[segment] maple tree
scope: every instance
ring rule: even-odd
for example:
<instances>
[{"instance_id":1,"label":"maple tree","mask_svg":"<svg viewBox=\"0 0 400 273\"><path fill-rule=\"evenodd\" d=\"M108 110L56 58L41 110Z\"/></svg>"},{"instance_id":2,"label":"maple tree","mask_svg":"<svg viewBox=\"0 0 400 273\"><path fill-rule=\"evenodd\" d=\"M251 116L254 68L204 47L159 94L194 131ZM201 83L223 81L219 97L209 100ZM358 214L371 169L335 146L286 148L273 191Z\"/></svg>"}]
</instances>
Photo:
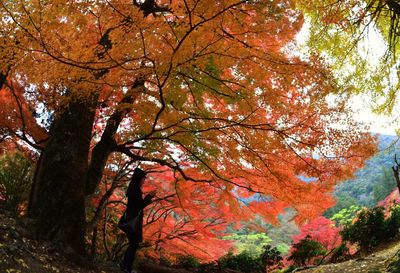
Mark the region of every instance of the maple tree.
<instances>
[{"instance_id":1,"label":"maple tree","mask_svg":"<svg viewBox=\"0 0 400 273\"><path fill-rule=\"evenodd\" d=\"M300 228L300 233L293 236L293 243L289 253L284 261L286 265L295 264L305 265L315 263L317 257L321 260L323 260L329 256L331 257L337 248L341 245L342 241L339 228L336 227L334 222L322 216L320 216L311 220Z\"/></svg>"},{"instance_id":2,"label":"maple tree","mask_svg":"<svg viewBox=\"0 0 400 273\"><path fill-rule=\"evenodd\" d=\"M146 209L144 222L144 240L153 247L143 249L142 254L154 258L164 257L172 261L179 255L191 255L206 261L212 261L217 257L224 256L232 246L231 242L222 238L228 225L231 224L229 218L224 215L223 210L229 210L229 204L219 205L215 204L215 209L210 211L210 198L206 195L211 193L203 185L199 188L193 187L189 197L179 190L179 185L175 179L173 173L165 167L151 170L147 181L144 187L145 192L158 188L157 196L153 205ZM96 234L91 240L93 255L104 254L110 259L115 259L123 246L125 237L117 227L117 223L125 208L125 193L130 171L124 174L126 170L132 167L128 164L121 164L121 169L118 171L119 175L114 175L111 170L106 171L98 193L93 197L88 218L94 219L88 223ZM188 197L192 202L181 203ZM106 208L105 210L99 209L103 204ZM92 245L97 243L98 247ZM106 240L106 245L102 242Z\"/></svg>"},{"instance_id":3,"label":"maple tree","mask_svg":"<svg viewBox=\"0 0 400 273\"><path fill-rule=\"evenodd\" d=\"M119 186L126 180L118 178L117 167L127 165L126 174L139 164L147 170L154 170L149 179L153 188L157 188L160 199L148 212L149 225L145 227L145 236L153 241L156 249L160 244L169 251L174 245L185 251L185 236L199 236L198 243L205 245L222 232L227 224L248 220L258 214L271 223L285 207L295 208L299 222L316 216L335 203L329 194L337 183L351 176L375 150L373 138L350 116L344 95L331 96L336 90L336 81L317 55L300 58L289 46L303 23L303 17L290 0L258 1L234 0L213 2L198 0L168 1L32 1L17 2L2 0L0 4L0 21L1 95L1 133L3 138L18 138L40 151L28 213L35 221L37 235L41 238L57 240L84 254L84 232L95 231L96 221L107 206ZM87 212L94 218L86 220L85 199L96 198L96 193L103 192L106 199L97 196L98 212ZM123 206L113 208L121 211Z\"/></svg>"},{"instance_id":4,"label":"maple tree","mask_svg":"<svg viewBox=\"0 0 400 273\"><path fill-rule=\"evenodd\" d=\"M328 250L330 250L338 246L341 242L341 238L339 232L339 228L336 227L334 222L322 216L319 216L308 223L304 225L300 228L300 233L294 236L293 237L293 242L296 243L303 239L307 236L310 236L311 239L320 243Z\"/></svg>"}]
</instances>

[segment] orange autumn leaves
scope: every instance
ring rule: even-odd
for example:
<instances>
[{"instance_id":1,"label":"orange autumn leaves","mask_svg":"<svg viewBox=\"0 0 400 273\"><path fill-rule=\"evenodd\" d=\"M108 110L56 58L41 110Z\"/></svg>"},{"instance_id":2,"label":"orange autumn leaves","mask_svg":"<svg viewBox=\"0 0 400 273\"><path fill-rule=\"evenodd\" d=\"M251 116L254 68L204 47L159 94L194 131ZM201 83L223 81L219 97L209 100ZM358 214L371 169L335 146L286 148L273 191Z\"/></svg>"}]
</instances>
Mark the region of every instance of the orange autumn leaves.
<instances>
[{"instance_id":1,"label":"orange autumn leaves","mask_svg":"<svg viewBox=\"0 0 400 273\"><path fill-rule=\"evenodd\" d=\"M249 221L257 215L272 223L278 214L288 207L296 208L298 222L315 217L334 203L330 193L336 184L350 177L374 151L374 141L346 110L347 100L339 97L335 104L328 103L329 94L336 91L333 77L318 56L310 56L305 60L291 55L286 46L301 29L303 18L300 12L294 9L292 1L212 1L156 1L160 5L170 5L170 12L147 16L130 1L113 0L93 2L61 1L27 1L19 4L5 3L0 9L0 16L11 19L0 24L7 31L0 39L7 39L6 50L20 56L19 61L12 63L8 81L18 82L21 87L18 98L29 105L30 112L41 104L56 114L69 102L75 100L87 100L93 92L99 96L93 128L92 147L98 143L109 117L119 109L126 109L118 130L113 137L119 148L114 154L126 149L147 167L159 170L151 175L152 186L158 189L159 202L149 209L145 236L154 243L155 249L177 249L195 251L190 245L228 245L216 239L229 224L240 225L240 221ZM2 113L6 118L0 121L4 127L17 107L8 93L7 97L2 97L10 111ZM17 122L13 131L24 130L35 136L35 127ZM130 158L126 155L109 158L108 166ZM131 89L133 84L138 78L145 82L143 88ZM334 126L339 117L347 122L345 129ZM132 103L123 103L123 96L132 95ZM25 94L31 86L29 101ZM312 178L312 182L306 182L304 178Z\"/></svg>"},{"instance_id":2,"label":"orange autumn leaves","mask_svg":"<svg viewBox=\"0 0 400 273\"><path fill-rule=\"evenodd\" d=\"M0 89L0 123L1 127L0 132L2 134L8 134L13 137L17 135L24 140L33 143L39 143L46 140L47 136L45 129L38 124L33 113L34 111L23 96L24 91L22 87L15 83L10 83L10 85L4 85L2 89Z\"/></svg>"}]
</instances>

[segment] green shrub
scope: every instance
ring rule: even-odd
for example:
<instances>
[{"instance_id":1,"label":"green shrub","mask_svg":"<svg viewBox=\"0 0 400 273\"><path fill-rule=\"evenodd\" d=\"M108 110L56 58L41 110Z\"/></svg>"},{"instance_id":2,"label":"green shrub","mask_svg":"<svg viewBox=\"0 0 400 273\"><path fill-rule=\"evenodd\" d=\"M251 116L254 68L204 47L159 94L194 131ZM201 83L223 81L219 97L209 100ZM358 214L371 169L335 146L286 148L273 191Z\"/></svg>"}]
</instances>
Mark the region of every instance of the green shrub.
<instances>
[{"instance_id":1,"label":"green shrub","mask_svg":"<svg viewBox=\"0 0 400 273\"><path fill-rule=\"evenodd\" d=\"M234 253L230 252L225 256L221 258L218 260L218 264L221 269L228 269L237 270L246 273L263 272L263 267L261 263L260 257L254 257L247 252L246 251L238 254L232 254Z\"/></svg>"},{"instance_id":2,"label":"green shrub","mask_svg":"<svg viewBox=\"0 0 400 273\"><path fill-rule=\"evenodd\" d=\"M281 260L282 262L282 258L281 254L277 248L273 247L270 245L267 245L263 246L263 253L260 255L261 263L265 268L268 268L274 265L277 265Z\"/></svg>"},{"instance_id":3,"label":"green shrub","mask_svg":"<svg viewBox=\"0 0 400 273\"><path fill-rule=\"evenodd\" d=\"M197 271L197 272L202 273L206 273L213 272L217 271L218 273L218 265L214 262L210 262L208 263L201 263Z\"/></svg>"},{"instance_id":4,"label":"green shrub","mask_svg":"<svg viewBox=\"0 0 400 273\"><path fill-rule=\"evenodd\" d=\"M386 224L384 214L384 210L381 206L369 209L364 209L359 213L355 222L351 224L346 226L341 232L342 238L345 241L352 243L357 243L361 251L370 251L384 241L386 234L385 235Z\"/></svg>"},{"instance_id":5,"label":"green shrub","mask_svg":"<svg viewBox=\"0 0 400 273\"><path fill-rule=\"evenodd\" d=\"M345 243L342 243L332 251L332 254L330 258L330 262L340 262L345 260L350 257L349 249L346 245Z\"/></svg>"},{"instance_id":6,"label":"green shrub","mask_svg":"<svg viewBox=\"0 0 400 273\"><path fill-rule=\"evenodd\" d=\"M234 270L246 273L264 273L266 268L270 268L271 266L279 264L282 259L281 254L276 247L273 247L269 245L264 245L262 248L262 253L259 255L254 255L247 251L244 251L238 254L234 254L233 252L230 252L225 256L221 258L215 263L211 263L201 264L198 268L198 272L202 273L218 271L228 269Z\"/></svg>"},{"instance_id":7,"label":"green shrub","mask_svg":"<svg viewBox=\"0 0 400 273\"><path fill-rule=\"evenodd\" d=\"M171 267L173 263L172 264L171 260L164 256L161 256L159 262L160 265L164 266Z\"/></svg>"},{"instance_id":8,"label":"green shrub","mask_svg":"<svg viewBox=\"0 0 400 273\"><path fill-rule=\"evenodd\" d=\"M189 269L195 269L199 267L200 266L200 262L194 257L190 255L181 255L183 256L179 256L176 263L177 266L182 268Z\"/></svg>"},{"instance_id":9,"label":"green shrub","mask_svg":"<svg viewBox=\"0 0 400 273\"><path fill-rule=\"evenodd\" d=\"M280 255L284 255L288 253L290 249L290 246L284 243L281 243L276 246L277 250L282 254Z\"/></svg>"},{"instance_id":10,"label":"green shrub","mask_svg":"<svg viewBox=\"0 0 400 273\"><path fill-rule=\"evenodd\" d=\"M29 196L30 188L32 183L34 166L33 162L25 157L19 153L16 153L12 155L6 155L0 158L0 193L5 199L6 204L17 213L19 204L28 200Z\"/></svg>"},{"instance_id":11,"label":"green shrub","mask_svg":"<svg viewBox=\"0 0 400 273\"><path fill-rule=\"evenodd\" d=\"M303 266L309 263L313 259L317 257L326 253L326 250L324 246L320 243L311 239L312 238L308 235L303 239L301 240L297 243L293 245L293 250L291 254L288 259L293 261L295 265L302 266Z\"/></svg>"},{"instance_id":12,"label":"green shrub","mask_svg":"<svg viewBox=\"0 0 400 273\"><path fill-rule=\"evenodd\" d=\"M338 225L345 226L351 224L353 220L361 209L361 207L359 206L353 205L349 207L341 209L341 210L333 215L333 216L329 219L333 221Z\"/></svg>"},{"instance_id":13,"label":"green shrub","mask_svg":"<svg viewBox=\"0 0 400 273\"><path fill-rule=\"evenodd\" d=\"M234 241L234 246L238 253L246 252L253 256L257 256L261 254L263 251L262 245L263 246L268 244L272 241L270 237L265 233L259 233L255 234L234 234L227 236L223 238L232 241Z\"/></svg>"},{"instance_id":14,"label":"green shrub","mask_svg":"<svg viewBox=\"0 0 400 273\"><path fill-rule=\"evenodd\" d=\"M396 205L392 207L391 206L390 212L391 212L390 216L385 222L385 228L384 238L387 239L391 239L397 236L399 232L400 224L400 205Z\"/></svg>"}]
</instances>

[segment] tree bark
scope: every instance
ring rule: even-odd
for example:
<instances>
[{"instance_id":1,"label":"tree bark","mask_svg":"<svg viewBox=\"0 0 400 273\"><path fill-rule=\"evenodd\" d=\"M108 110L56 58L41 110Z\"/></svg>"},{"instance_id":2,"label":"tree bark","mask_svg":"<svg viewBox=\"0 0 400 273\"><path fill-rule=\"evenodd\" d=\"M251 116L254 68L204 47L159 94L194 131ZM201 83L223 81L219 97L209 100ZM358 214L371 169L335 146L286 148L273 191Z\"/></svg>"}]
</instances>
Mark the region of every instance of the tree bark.
<instances>
[{"instance_id":1,"label":"tree bark","mask_svg":"<svg viewBox=\"0 0 400 273\"><path fill-rule=\"evenodd\" d=\"M32 184L29 197L27 211L28 209L28 213L32 211L33 204L36 202L37 192L37 186L38 174L40 173L40 169L42 158L43 153L41 153L36 163L36 166Z\"/></svg>"},{"instance_id":2,"label":"tree bark","mask_svg":"<svg viewBox=\"0 0 400 273\"><path fill-rule=\"evenodd\" d=\"M84 242L85 228L85 199L87 195L93 194L100 182L108 158L116 145L114 137L123 118L132 108L133 95L144 87L144 80L137 80L120 103L125 106L117 109L110 117L101 139L92 151L90 165L88 165L91 136L98 96L94 95L83 100L72 100L64 111L58 115L51 126L47 143L41 154L36 170L34 187L31 192L29 216L35 220L35 228L36 234L39 239L53 240L72 247L79 254L86 255Z\"/></svg>"},{"instance_id":3,"label":"tree bark","mask_svg":"<svg viewBox=\"0 0 400 273\"><path fill-rule=\"evenodd\" d=\"M31 201L29 215L34 219L36 236L41 239L56 241L64 246L70 246L78 254L85 254L84 240L85 228L85 184L88 168L88 157L90 145L92 127L94 119L97 96L95 95L82 101L71 101L66 109L57 116L50 129L48 142L41 154L41 159L37 168L35 187Z\"/></svg>"},{"instance_id":4,"label":"tree bark","mask_svg":"<svg viewBox=\"0 0 400 273\"><path fill-rule=\"evenodd\" d=\"M399 193L400 193L400 177L399 170L400 164L397 160L397 155L395 154L394 160L396 165L394 166L392 166L392 170L394 175Z\"/></svg>"},{"instance_id":5,"label":"tree bark","mask_svg":"<svg viewBox=\"0 0 400 273\"><path fill-rule=\"evenodd\" d=\"M393 0L387 0L386 3L388 7L389 7L392 12L393 12L398 16L400 16L400 4Z\"/></svg>"}]
</instances>

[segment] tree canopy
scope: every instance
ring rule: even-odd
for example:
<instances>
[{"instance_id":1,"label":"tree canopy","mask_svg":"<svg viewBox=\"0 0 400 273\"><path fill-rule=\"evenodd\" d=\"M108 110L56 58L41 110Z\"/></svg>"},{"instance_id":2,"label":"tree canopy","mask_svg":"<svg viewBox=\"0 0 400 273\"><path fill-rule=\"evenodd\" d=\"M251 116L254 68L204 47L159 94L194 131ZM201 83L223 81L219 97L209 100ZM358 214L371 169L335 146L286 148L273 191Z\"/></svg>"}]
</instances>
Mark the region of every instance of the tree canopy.
<instances>
[{"instance_id":1,"label":"tree canopy","mask_svg":"<svg viewBox=\"0 0 400 273\"><path fill-rule=\"evenodd\" d=\"M333 96L339 88L335 78L319 56L311 53L306 59L300 57L293 41L303 24L303 17L291 1L257 1L235 0L209 2L201 0L165 1L130 1L120 0L98 1L13 1L1 0L0 5L0 31L1 87L0 131L3 142L18 138L45 155L38 164L50 168L39 168L37 200L44 200L49 188L65 191L67 187L48 175L62 159L54 151L64 146L70 152L75 144L88 148L73 154L64 164L75 163L82 175L71 177L71 187L84 188L84 194L89 197L99 190L101 180L107 177L105 170L115 171L118 166L128 166L127 173L139 164L152 172L154 185L169 206L154 210L154 218L159 225L149 223L147 235L169 223L173 229L179 219L188 219L196 230L208 234L221 232L215 226L248 219L259 213L270 223L286 207L295 208L298 222L317 216L335 203L330 194L336 184L352 175L375 150L374 141L362 125L352 119L345 94ZM45 219L56 213L47 210L39 216L38 211L50 206L36 206L36 218ZM76 209L81 213L82 201ZM84 126L90 129L86 134Z\"/></svg>"},{"instance_id":2,"label":"tree canopy","mask_svg":"<svg viewBox=\"0 0 400 273\"><path fill-rule=\"evenodd\" d=\"M398 31L400 11L400 6L397 1L387 0L343 1L336 1L326 0L317 2L298 0L295 5L305 12L309 25L309 34L308 45L314 50L323 54L326 62L333 70L342 91L355 94L363 93L370 97L372 105L378 113L391 114L398 101L399 82L398 77Z\"/></svg>"}]
</instances>

